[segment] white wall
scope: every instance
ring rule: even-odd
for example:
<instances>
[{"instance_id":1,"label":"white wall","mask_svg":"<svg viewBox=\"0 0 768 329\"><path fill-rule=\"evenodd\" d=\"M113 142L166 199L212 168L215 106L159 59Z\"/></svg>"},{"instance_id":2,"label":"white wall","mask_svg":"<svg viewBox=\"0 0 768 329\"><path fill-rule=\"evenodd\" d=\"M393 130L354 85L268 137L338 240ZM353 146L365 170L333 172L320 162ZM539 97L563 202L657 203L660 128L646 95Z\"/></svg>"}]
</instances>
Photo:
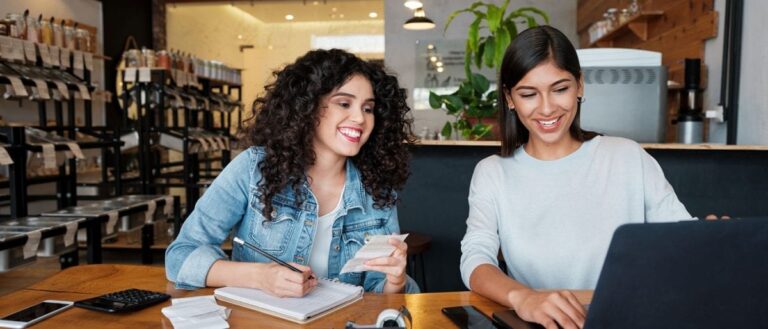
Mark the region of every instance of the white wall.
<instances>
[{"instance_id":1,"label":"white wall","mask_svg":"<svg viewBox=\"0 0 768 329\"><path fill-rule=\"evenodd\" d=\"M768 66L766 60L768 56L768 34L763 30L768 9L768 2L761 0L744 0L744 13L742 43L741 72L738 113L738 131L737 144L768 145ZM719 0L716 2L722 2L725 0Z\"/></svg>"},{"instance_id":2,"label":"white wall","mask_svg":"<svg viewBox=\"0 0 768 329\"><path fill-rule=\"evenodd\" d=\"M232 67L243 68L243 101L246 105L246 112L250 114L250 105L257 96L261 94L266 83L270 81L272 72L291 62L311 49L311 36L375 34L384 35L383 20L327 22L292 22L267 24L234 6L218 4L168 5L167 12L167 23L168 47L191 53L203 59L213 59L221 61ZM240 52L239 45L251 45L254 47ZM240 34L243 39L237 39Z\"/></svg>"},{"instance_id":3,"label":"white wall","mask_svg":"<svg viewBox=\"0 0 768 329\"><path fill-rule=\"evenodd\" d=\"M385 64L398 75L401 86L409 90L413 89L415 83L416 45L417 40L433 40L442 38L451 39L466 39L466 28L472 21L472 14L462 14L455 19L444 35L443 28L449 15L454 11L468 7L474 1L456 0L422 0L427 17L433 20L437 25L434 29L423 31L417 31L405 30L402 26L405 21L412 16L412 12L407 8L403 6L403 1L386 0L385 7L385 29L386 33ZM543 10L550 16L550 24L564 32L574 44L578 46L578 37L576 31L576 0L511 0L508 11L520 7L533 6ZM413 112L415 121L414 127L417 133L425 126L434 131L440 129L449 117L442 110L421 110ZM492 0L488 2L502 4L503 0ZM409 94L409 105L412 105L412 94Z\"/></svg>"}]
</instances>

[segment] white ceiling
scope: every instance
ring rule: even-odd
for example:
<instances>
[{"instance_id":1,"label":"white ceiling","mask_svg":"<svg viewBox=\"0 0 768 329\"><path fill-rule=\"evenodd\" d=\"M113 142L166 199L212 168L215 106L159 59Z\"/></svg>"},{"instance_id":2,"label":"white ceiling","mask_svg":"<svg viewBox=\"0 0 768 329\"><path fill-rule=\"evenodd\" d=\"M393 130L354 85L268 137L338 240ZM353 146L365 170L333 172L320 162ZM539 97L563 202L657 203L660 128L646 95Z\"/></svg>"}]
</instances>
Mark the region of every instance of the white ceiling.
<instances>
[{"instance_id":1,"label":"white ceiling","mask_svg":"<svg viewBox=\"0 0 768 329\"><path fill-rule=\"evenodd\" d=\"M340 21L380 20L384 19L384 0L271 0L261 1L235 1L231 3L265 23L283 23L288 22L284 17L289 14L294 16L294 22ZM373 18L369 17L369 12L376 12L379 17Z\"/></svg>"}]
</instances>

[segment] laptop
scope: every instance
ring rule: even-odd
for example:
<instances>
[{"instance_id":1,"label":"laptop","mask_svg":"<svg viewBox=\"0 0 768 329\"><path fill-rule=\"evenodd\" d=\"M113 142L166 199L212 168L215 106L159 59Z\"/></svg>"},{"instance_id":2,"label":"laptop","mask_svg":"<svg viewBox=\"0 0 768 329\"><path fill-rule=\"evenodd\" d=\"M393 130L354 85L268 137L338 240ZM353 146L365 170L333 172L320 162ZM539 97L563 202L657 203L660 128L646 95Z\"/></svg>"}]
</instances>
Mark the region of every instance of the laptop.
<instances>
[{"instance_id":1,"label":"laptop","mask_svg":"<svg viewBox=\"0 0 768 329\"><path fill-rule=\"evenodd\" d=\"M614 233L587 316L585 329L614 328L698 328L768 328L768 218L755 218L717 221L695 221L649 224L629 224L619 227Z\"/></svg>"},{"instance_id":2,"label":"laptop","mask_svg":"<svg viewBox=\"0 0 768 329\"><path fill-rule=\"evenodd\" d=\"M673 223L625 224L615 231L588 311L585 329L619 328L694 328L698 329L719 328L768 328L768 218L753 218L722 221L690 221ZM520 320L512 310L494 314L494 319L507 328L536 328L540 326Z\"/></svg>"}]
</instances>

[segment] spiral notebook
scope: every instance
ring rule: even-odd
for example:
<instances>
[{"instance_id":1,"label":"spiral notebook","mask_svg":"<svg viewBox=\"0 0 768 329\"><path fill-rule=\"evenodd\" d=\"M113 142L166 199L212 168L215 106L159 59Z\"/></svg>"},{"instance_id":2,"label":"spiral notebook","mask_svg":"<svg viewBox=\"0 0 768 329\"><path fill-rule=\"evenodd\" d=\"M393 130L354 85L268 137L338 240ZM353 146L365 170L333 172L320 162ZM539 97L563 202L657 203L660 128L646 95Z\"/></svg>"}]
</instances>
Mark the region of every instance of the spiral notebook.
<instances>
[{"instance_id":1,"label":"spiral notebook","mask_svg":"<svg viewBox=\"0 0 768 329\"><path fill-rule=\"evenodd\" d=\"M364 291L362 287L325 279L320 279L317 286L309 293L303 297L296 298L286 297L276 297L257 289L233 287L218 288L213 292L217 299L301 324L310 322L362 299Z\"/></svg>"}]
</instances>

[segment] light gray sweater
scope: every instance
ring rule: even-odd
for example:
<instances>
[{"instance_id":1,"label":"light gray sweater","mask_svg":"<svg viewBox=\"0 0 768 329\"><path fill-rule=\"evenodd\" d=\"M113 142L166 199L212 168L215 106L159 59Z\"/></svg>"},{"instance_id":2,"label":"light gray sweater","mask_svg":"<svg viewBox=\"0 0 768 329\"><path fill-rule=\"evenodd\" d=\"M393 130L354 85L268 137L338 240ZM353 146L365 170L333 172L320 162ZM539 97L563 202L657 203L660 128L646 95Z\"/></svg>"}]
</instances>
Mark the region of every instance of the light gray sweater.
<instances>
[{"instance_id":1,"label":"light gray sweater","mask_svg":"<svg viewBox=\"0 0 768 329\"><path fill-rule=\"evenodd\" d=\"M582 144L576 152L557 160L544 161L533 158L520 146L511 157L490 156L476 166L470 187L467 231L461 243L462 252L460 269L463 281L468 288L471 274L480 264L492 264L498 266L497 255L500 246L509 270L508 275L533 289L594 289L614 230L622 224L689 220L691 216L679 201L657 162L634 141L621 138L599 136Z\"/></svg>"}]
</instances>

